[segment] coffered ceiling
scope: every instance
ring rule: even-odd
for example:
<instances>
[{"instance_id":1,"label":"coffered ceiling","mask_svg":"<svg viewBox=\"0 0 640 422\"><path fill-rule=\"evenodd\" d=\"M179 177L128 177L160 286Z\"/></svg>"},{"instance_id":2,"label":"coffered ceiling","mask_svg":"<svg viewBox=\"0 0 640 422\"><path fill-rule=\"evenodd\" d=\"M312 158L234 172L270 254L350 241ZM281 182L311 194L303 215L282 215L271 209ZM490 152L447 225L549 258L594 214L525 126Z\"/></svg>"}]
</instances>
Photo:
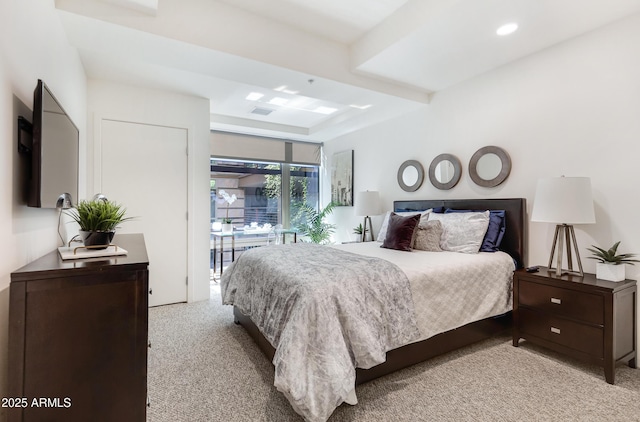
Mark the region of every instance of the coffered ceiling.
<instances>
[{"instance_id":1,"label":"coffered ceiling","mask_svg":"<svg viewBox=\"0 0 640 422\"><path fill-rule=\"evenodd\" d=\"M79 52L89 78L106 79L210 98L211 128L310 141L325 141L357 129L428 106L431 94L498 67L640 11L639 0L273 0L55 0L70 42ZM518 31L502 38L495 33L499 26L511 22L518 23Z\"/></svg>"}]
</instances>

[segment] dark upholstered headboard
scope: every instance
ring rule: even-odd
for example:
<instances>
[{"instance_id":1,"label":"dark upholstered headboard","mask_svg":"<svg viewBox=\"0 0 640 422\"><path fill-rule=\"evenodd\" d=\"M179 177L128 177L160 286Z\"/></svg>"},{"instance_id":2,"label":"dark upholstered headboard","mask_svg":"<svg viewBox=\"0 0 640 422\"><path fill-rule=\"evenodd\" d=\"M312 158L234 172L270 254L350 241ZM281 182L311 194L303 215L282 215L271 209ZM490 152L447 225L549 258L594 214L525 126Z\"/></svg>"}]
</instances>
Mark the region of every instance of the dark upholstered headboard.
<instances>
[{"instance_id":1,"label":"dark upholstered headboard","mask_svg":"<svg viewBox=\"0 0 640 422\"><path fill-rule=\"evenodd\" d=\"M509 254L516 260L518 268L525 267L526 223L526 200L523 198L513 198L511 199L462 199L428 200L394 201L394 211L398 212L409 211L422 211L431 208L441 207L455 209L480 210L506 210L506 231L500 247L501 250Z\"/></svg>"}]
</instances>

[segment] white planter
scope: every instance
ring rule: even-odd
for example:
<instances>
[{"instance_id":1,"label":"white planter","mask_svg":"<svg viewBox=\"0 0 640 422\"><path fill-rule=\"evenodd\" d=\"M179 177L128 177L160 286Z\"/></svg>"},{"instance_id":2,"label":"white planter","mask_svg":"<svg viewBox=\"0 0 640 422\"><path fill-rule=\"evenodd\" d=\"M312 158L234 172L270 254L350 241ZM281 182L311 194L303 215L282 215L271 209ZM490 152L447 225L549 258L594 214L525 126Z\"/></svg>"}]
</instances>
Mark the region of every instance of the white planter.
<instances>
[{"instance_id":1,"label":"white planter","mask_svg":"<svg viewBox=\"0 0 640 422\"><path fill-rule=\"evenodd\" d=\"M222 224L222 233L232 233L233 231L233 224Z\"/></svg>"},{"instance_id":2,"label":"white planter","mask_svg":"<svg viewBox=\"0 0 640 422\"><path fill-rule=\"evenodd\" d=\"M625 270L626 264L621 264L617 265L602 263L596 263L596 278L599 279L617 282L625 280Z\"/></svg>"}]
</instances>

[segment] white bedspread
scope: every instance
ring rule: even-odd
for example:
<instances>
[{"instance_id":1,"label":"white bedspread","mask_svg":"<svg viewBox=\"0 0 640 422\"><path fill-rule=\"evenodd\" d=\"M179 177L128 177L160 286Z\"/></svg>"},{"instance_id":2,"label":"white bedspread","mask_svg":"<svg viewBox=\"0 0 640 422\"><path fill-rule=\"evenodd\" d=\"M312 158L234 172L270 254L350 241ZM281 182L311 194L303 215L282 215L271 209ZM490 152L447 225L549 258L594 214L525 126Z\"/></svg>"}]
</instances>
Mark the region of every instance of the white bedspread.
<instances>
[{"instance_id":1,"label":"white bedspread","mask_svg":"<svg viewBox=\"0 0 640 422\"><path fill-rule=\"evenodd\" d=\"M453 252L431 252L415 250L411 252L393 250L380 247L381 242L365 242L337 245L333 247L351 252L384 259L395 264L404 271L410 282L417 324L421 334L419 341L485 318L500 315L512 309L512 278L515 265L512 258L504 252L469 254Z\"/></svg>"}]
</instances>

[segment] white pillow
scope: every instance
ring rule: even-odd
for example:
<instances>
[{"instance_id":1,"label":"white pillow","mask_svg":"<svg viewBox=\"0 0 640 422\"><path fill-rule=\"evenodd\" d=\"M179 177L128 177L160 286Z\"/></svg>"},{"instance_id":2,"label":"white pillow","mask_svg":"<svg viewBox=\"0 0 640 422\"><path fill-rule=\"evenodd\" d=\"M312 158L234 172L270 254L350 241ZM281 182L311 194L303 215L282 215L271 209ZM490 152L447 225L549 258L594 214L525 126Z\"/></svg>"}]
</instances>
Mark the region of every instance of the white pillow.
<instances>
[{"instance_id":1,"label":"white pillow","mask_svg":"<svg viewBox=\"0 0 640 422\"><path fill-rule=\"evenodd\" d=\"M391 212L387 211L384 218L380 229L375 241L384 242L388 228L388 225ZM406 212L396 212L396 214L404 217L408 216L412 216L418 214L422 214L420 220L419 224L424 221L428 220L429 213L431 213L432 209L429 209L424 211Z\"/></svg>"},{"instance_id":2,"label":"white pillow","mask_svg":"<svg viewBox=\"0 0 640 422\"><path fill-rule=\"evenodd\" d=\"M448 213L444 214L432 213L428 216L429 220L439 220L443 227L443 232L441 238L440 245L443 250L466 253L478 253L489 224L489 211L483 212Z\"/></svg>"}]
</instances>

